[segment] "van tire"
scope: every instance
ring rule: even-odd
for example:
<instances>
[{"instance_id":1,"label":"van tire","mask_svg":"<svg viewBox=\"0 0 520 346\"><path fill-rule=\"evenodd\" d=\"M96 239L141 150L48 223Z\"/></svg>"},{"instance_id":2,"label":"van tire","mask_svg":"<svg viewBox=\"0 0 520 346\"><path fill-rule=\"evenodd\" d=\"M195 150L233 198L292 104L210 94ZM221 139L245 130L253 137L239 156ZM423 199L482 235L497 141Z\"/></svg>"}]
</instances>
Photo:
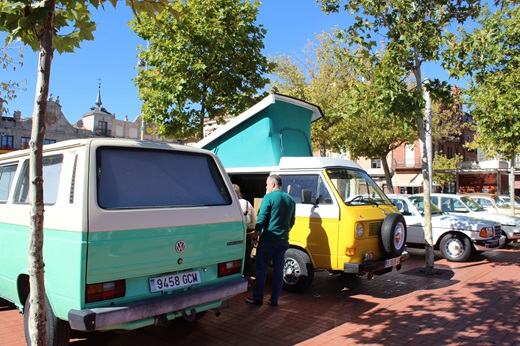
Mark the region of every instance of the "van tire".
<instances>
[{"instance_id":1,"label":"van tire","mask_svg":"<svg viewBox=\"0 0 520 346\"><path fill-rule=\"evenodd\" d=\"M309 256L301 250L290 248L285 252L285 260L283 272L284 289L289 292L298 293L304 292L309 287L313 280L314 276L314 270Z\"/></svg>"},{"instance_id":2,"label":"van tire","mask_svg":"<svg viewBox=\"0 0 520 346\"><path fill-rule=\"evenodd\" d=\"M395 257L400 256L403 252L405 248L407 234L406 223L404 217L399 213L391 213L385 218L381 227L381 234L382 244L384 249L389 256Z\"/></svg>"},{"instance_id":3,"label":"van tire","mask_svg":"<svg viewBox=\"0 0 520 346\"><path fill-rule=\"evenodd\" d=\"M468 260L472 253L473 247L469 238L464 235L460 234L452 233L448 233L441 239L439 249L443 257L447 260L453 262L464 262Z\"/></svg>"},{"instance_id":4,"label":"van tire","mask_svg":"<svg viewBox=\"0 0 520 346\"><path fill-rule=\"evenodd\" d=\"M54 314L47 297L45 297L46 325L46 346L65 346L69 345L71 329L68 322L58 319ZM26 300L24 311L24 331L27 345L31 346L31 340L29 330L29 318L31 305L30 304L30 294Z\"/></svg>"}]
</instances>

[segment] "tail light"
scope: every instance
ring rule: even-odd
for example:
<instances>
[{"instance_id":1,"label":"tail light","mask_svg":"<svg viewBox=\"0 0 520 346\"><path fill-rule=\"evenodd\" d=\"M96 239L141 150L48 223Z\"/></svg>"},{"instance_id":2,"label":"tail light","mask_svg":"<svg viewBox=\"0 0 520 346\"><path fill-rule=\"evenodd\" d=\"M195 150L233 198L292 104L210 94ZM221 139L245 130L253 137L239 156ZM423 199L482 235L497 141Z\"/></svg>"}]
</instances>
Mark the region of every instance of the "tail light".
<instances>
[{"instance_id":1,"label":"tail light","mask_svg":"<svg viewBox=\"0 0 520 346\"><path fill-rule=\"evenodd\" d=\"M239 273L241 273L242 264L242 260L236 260L227 262L219 263L218 266L218 277L223 277Z\"/></svg>"},{"instance_id":2,"label":"tail light","mask_svg":"<svg viewBox=\"0 0 520 346\"><path fill-rule=\"evenodd\" d=\"M86 303L88 303L105 300L117 298L125 296L126 290L126 280L118 280L114 281L94 284L87 285L86 290Z\"/></svg>"}]
</instances>

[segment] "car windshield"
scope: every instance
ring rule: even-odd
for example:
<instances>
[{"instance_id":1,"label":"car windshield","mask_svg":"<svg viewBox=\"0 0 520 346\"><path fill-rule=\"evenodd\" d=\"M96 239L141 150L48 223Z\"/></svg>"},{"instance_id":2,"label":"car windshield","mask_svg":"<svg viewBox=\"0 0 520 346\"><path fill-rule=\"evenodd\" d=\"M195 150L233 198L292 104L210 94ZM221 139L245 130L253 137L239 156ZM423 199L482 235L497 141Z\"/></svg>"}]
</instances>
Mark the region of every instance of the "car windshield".
<instances>
[{"instance_id":1,"label":"car windshield","mask_svg":"<svg viewBox=\"0 0 520 346\"><path fill-rule=\"evenodd\" d=\"M424 214L424 197L422 196L416 196L412 197L409 197L410 202L416 207L421 214ZM431 203L431 213L432 215L437 214L442 214L443 212L433 203Z\"/></svg>"},{"instance_id":2,"label":"car windshield","mask_svg":"<svg viewBox=\"0 0 520 346\"><path fill-rule=\"evenodd\" d=\"M340 168L333 168L325 170L326 172L336 190L346 205L356 206L361 205L369 205L392 204L376 183L372 180L368 174L362 171L352 169Z\"/></svg>"},{"instance_id":3,"label":"car windshield","mask_svg":"<svg viewBox=\"0 0 520 346\"><path fill-rule=\"evenodd\" d=\"M494 202L497 207L505 207L507 206L505 202L504 204L504 201L499 198L499 196L495 195L490 198L492 198Z\"/></svg>"},{"instance_id":4,"label":"car windshield","mask_svg":"<svg viewBox=\"0 0 520 346\"><path fill-rule=\"evenodd\" d=\"M468 197L464 196L463 195L460 199L471 211L476 212L484 212L485 210L483 207L472 199Z\"/></svg>"},{"instance_id":5,"label":"car windshield","mask_svg":"<svg viewBox=\"0 0 520 346\"><path fill-rule=\"evenodd\" d=\"M505 205L505 206L510 207L511 205L510 201L510 197L508 196L502 196L500 197ZM516 196L515 197L515 208L519 208L520 206L520 198Z\"/></svg>"}]
</instances>

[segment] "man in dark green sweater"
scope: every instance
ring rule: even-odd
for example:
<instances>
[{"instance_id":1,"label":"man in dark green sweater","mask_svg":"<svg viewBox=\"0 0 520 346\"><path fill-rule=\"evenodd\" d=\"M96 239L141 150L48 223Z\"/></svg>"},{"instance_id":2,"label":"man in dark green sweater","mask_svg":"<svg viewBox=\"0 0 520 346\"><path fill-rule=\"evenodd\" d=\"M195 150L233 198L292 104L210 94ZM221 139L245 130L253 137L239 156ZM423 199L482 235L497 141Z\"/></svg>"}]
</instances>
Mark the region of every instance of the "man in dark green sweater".
<instances>
[{"instance_id":1,"label":"man in dark green sweater","mask_svg":"<svg viewBox=\"0 0 520 346\"><path fill-rule=\"evenodd\" d=\"M264 290L266 278L267 269L272 259L273 266L273 272L271 297L268 303L271 306L277 306L280 295L283 285L283 278L284 256L289 244L289 232L295 221L295 203L290 195L282 191L282 178L277 175L270 175L266 181L266 194L262 201L257 217L253 239L253 246L257 246L255 262L255 272L256 278L252 296L246 297L246 302L252 304L259 305L263 305Z\"/></svg>"}]
</instances>

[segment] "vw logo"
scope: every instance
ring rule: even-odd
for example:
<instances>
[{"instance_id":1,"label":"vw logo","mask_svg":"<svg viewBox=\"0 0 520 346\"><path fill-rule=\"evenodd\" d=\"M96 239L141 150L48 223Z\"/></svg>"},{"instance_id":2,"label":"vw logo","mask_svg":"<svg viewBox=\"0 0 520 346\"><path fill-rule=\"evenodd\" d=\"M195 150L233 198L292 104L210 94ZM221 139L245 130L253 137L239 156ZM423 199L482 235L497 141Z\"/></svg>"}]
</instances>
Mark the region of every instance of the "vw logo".
<instances>
[{"instance_id":1,"label":"vw logo","mask_svg":"<svg viewBox=\"0 0 520 346\"><path fill-rule=\"evenodd\" d=\"M185 242L181 240L182 241L178 241L175 246L175 250L179 253L181 253L185 250L186 246Z\"/></svg>"}]
</instances>

